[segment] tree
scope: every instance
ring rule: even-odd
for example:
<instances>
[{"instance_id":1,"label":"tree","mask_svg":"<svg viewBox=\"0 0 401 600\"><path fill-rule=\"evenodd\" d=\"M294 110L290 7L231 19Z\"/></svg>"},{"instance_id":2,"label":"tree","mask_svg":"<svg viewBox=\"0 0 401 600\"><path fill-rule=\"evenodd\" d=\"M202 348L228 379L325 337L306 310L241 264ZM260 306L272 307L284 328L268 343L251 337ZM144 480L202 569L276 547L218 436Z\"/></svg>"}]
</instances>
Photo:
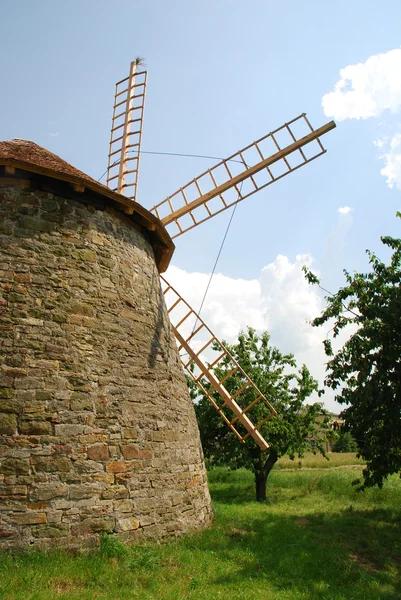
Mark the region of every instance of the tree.
<instances>
[{"instance_id":1,"label":"tree","mask_svg":"<svg viewBox=\"0 0 401 600\"><path fill-rule=\"evenodd\" d=\"M338 453L358 452L358 446L355 440L352 435L349 431L341 431L338 437L333 446L332 451Z\"/></svg>"},{"instance_id":2,"label":"tree","mask_svg":"<svg viewBox=\"0 0 401 600\"><path fill-rule=\"evenodd\" d=\"M338 392L335 400L347 406L342 414L349 430L358 443L359 453L366 461L361 488L377 485L382 488L384 480L391 474L401 472L401 240L387 236L381 238L382 243L393 252L388 265L381 261L373 252L367 251L371 268L369 273L350 273L344 271L347 284L336 293L327 296L327 306L321 316L312 321L312 326L320 326L334 319L333 334L334 339L347 327L352 325L355 331L339 351L334 354L330 338L324 341L325 352L328 357L326 384ZM320 284L316 276L304 267L309 283ZM401 219L401 213L396 214Z\"/></svg>"},{"instance_id":3,"label":"tree","mask_svg":"<svg viewBox=\"0 0 401 600\"><path fill-rule=\"evenodd\" d=\"M297 372L293 355L284 355L277 348L270 346L270 337L266 331L259 337L252 328L248 328L247 333L240 333L237 344L230 345L223 342L225 346L277 411L278 415L262 425L260 431L270 445L268 451L262 451L250 437L243 445L228 427L207 398L193 382L189 383L192 397L195 401L195 411L197 416L204 453L215 464L229 463L237 467L248 467L255 473L256 501L266 501L266 481L277 459L287 453L292 459L297 453L300 457L307 449L324 452L325 432L327 428L326 419L318 424L317 419L322 413L322 403L306 405L305 401L314 391L318 392L318 383L311 375L305 365ZM265 415L263 406L259 403L253 407L251 415L253 422L261 420ZM224 384L229 391L236 382L230 377ZM220 379L229 368L223 365L219 373Z\"/></svg>"}]
</instances>

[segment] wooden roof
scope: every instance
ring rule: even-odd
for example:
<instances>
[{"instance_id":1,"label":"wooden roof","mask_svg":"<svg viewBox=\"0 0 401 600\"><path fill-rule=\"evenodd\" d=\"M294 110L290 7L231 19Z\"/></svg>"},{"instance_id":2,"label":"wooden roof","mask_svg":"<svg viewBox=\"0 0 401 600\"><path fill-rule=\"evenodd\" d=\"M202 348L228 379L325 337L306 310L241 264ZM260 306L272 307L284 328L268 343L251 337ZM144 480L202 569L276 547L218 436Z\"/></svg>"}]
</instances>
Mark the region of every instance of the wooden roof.
<instances>
[{"instance_id":1,"label":"wooden roof","mask_svg":"<svg viewBox=\"0 0 401 600\"><path fill-rule=\"evenodd\" d=\"M32 179L32 174L36 175L36 183L43 177L47 182L50 180L68 183L75 193L75 199L83 203L90 203L90 198L96 197L102 197L106 204L115 209L123 216L145 229L146 236L154 250L157 265L160 272L164 272L167 268L175 248L174 244L164 226L159 219L139 204L128 199L124 196L113 191L74 167L56 155L31 141L20 139L0 142L0 163L4 168L0 174L0 184L18 185L23 181Z\"/></svg>"}]
</instances>

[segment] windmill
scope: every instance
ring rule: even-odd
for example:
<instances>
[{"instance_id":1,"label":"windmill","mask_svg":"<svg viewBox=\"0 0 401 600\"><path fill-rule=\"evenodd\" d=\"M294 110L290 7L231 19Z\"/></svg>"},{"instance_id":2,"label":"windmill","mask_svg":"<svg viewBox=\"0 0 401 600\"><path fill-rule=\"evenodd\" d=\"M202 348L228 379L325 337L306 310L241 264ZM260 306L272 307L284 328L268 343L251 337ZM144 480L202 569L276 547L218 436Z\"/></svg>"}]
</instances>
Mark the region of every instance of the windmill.
<instances>
[{"instance_id":1,"label":"windmill","mask_svg":"<svg viewBox=\"0 0 401 600\"><path fill-rule=\"evenodd\" d=\"M304 113L293 119L208 169L149 210L160 219L174 239L240 202L246 198L312 161L326 152L319 138L336 126L332 120L315 131ZM241 442L252 437L263 451L270 447L260 432L260 427L277 413L274 408L201 318L170 284L161 276L163 294L183 366ZM141 68L141 58L131 62L129 76L116 83L107 172L107 185L136 204L146 88L147 72ZM266 407L265 416L257 423L252 422L252 409L260 402ZM132 214L133 208L127 207L125 213ZM222 400L217 403L215 391ZM206 362L205 351L209 355Z\"/></svg>"}]
</instances>

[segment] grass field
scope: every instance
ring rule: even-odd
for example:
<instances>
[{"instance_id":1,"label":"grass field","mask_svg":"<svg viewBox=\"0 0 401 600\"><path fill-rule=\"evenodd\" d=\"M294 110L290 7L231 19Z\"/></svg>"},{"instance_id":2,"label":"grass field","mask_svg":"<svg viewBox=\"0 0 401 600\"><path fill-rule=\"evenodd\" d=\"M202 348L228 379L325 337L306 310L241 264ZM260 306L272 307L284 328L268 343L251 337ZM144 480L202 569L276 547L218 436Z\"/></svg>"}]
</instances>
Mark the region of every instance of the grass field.
<instances>
[{"instance_id":1,"label":"grass field","mask_svg":"<svg viewBox=\"0 0 401 600\"><path fill-rule=\"evenodd\" d=\"M174 542L127 548L107 537L98 552L74 557L58 552L48 554L30 553L17 556L0 555L0 598L6 600L47 600L61 598L65 600L182 600L186 599L215 600L401 600L401 481L396 477L391 478L382 490L372 489L360 494L350 483L361 472L358 468L275 470L268 485L269 505L260 505L253 501L253 475L245 470L232 471L222 468L212 470L209 476L216 516L214 524L210 529Z\"/></svg>"},{"instance_id":2,"label":"grass field","mask_svg":"<svg viewBox=\"0 0 401 600\"><path fill-rule=\"evenodd\" d=\"M328 469L340 467L363 466L364 462L361 458L357 458L355 453L329 453L326 458L319 453L315 454L307 453L300 459L291 460L287 457L283 457L279 459L274 469L292 469L311 468Z\"/></svg>"}]
</instances>

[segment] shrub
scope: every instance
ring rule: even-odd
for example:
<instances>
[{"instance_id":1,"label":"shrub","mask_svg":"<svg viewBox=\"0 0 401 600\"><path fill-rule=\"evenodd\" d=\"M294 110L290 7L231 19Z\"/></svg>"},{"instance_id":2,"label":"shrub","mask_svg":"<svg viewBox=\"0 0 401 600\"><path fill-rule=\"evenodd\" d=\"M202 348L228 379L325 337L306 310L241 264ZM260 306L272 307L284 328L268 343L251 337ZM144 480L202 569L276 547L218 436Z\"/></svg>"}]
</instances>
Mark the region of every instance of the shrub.
<instances>
[{"instance_id":1,"label":"shrub","mask_svg":"<svg viewBox=\"0 0 401 600\"><path fill-rule=\"evenodd\" d=\"M353 437L350 432L341 432L338 439L333 446L333 452L339 452L343 453L356 452L358 451L358 445Z\"/></svg>"}]
</instances>

